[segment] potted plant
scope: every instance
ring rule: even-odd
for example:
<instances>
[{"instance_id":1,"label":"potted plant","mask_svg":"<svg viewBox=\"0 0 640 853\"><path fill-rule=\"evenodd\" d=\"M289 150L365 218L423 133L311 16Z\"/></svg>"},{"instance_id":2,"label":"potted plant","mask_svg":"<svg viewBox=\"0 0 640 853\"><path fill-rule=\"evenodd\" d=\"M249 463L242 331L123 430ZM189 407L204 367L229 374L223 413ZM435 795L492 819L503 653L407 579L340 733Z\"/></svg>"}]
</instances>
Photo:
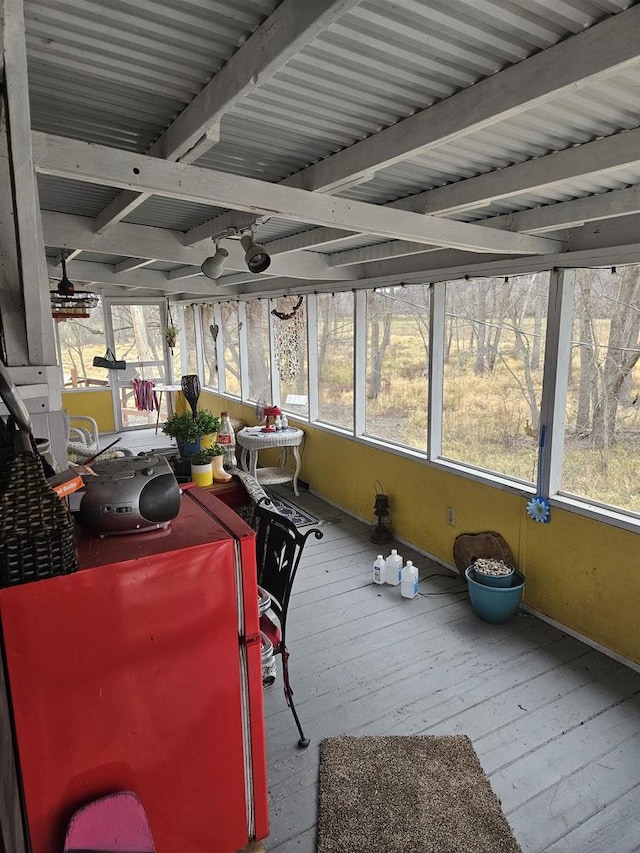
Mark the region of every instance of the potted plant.
<instances>
[{"instance_id":1,"label":"potted plant","mask_svg":"<svg viewBox=\"0 0 640 853\"><path fill-rule=\"evenodd\" d=\"M507 622L516 612L521 603L525 581L524 576L501 560L490 558L479 558L465 570L465 576L468 582L469 597L474 610L481 619L492 624L501 624Z\"/></svg>"},{"instance_id":2,"label":"potted plant","mask_svg":"<svg viewBox=\"0 0 640 853\"><path fill-rule=\"evenodd\" d=\"M212 458L209 450L201 450L193 455L190 460L191 478L196 485L205 487L211 485L213 481L213 475Z\"/></svg>"},{"instance_id":3,"label":"potted plant","mask_svg":"<svg viewBox=\"0 0 640 853\"><path fill-rule=\"evenodd\" d=\"M215 443L220 426L220 418L208 410L198 410L195 416L190 412L175 413L168 418L162 428L164 434L176 440L181 457L187 460L196 453Z\"/></svg>"},{"instance_id":4,"label":"potted plant","mask_svg":"<svg viewBox=\"0 0 640 853\"><path fill-rule=\"evenodd\" d=\"M168 347L172 349L176 346L177 336L179 333L180 329L173 324L169 324L163 329L163 333Z\"/></svg>"},{"instance_id":5,"label":"potted plant","mask_svg":"<svg viewBox=\"0 0 640 853\"><path fill-rule=\"evenodd\" d=\"M232 479L232 475L225 471L223 465L225 453L225 447L216 443L213 447L209 448L206 452L211 458L213 469L213 480L219 482L225 482Z\"/></svg>"}]
</instances>

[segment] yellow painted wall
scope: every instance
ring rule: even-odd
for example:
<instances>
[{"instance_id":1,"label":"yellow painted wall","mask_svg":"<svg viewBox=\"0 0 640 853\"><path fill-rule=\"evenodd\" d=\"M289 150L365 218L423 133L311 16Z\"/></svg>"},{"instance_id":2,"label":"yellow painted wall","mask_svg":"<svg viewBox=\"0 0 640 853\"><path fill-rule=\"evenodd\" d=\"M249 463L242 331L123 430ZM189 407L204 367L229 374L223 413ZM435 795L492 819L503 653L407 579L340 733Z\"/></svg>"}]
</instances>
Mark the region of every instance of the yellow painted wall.
<instances>
[{"instance_id":1,"label":"yellow painted wall","mask_svg":"<svg viewBox=\"0 0 640 853\"><path fill-rule=\"evenodd\" d=\"M62 408L72 415L84 415L92 417L97 421L99 432L114 432L116 427L113 410L113 401L111 389L102 389L96 390L89 389L85 390L64 391L62 395Z\"/></svg>"},{"instance_id":2,"label":"yellow painted wall","mask_svg":"<svg viewBox=\"0 0 640 853\"><path fill-rule=\"evenodd\" d=\"M376 479L390 498L391 517L395 535L451 565L454 538L461 533L495 530L504 536L516 557L518 569L526 575L525 603L571 629L633 661L640 664L640 571L637 534L554 508L551 523L544 525L532 521L525 515L526 498L330 433L290 419L293 424L301 426L306 432L301 475L315 493L367 520L372 519ZM216 414L222 408L254 425L254 408L209 395L208 405ZM455 508L456 527L446 524L446 507Z\"/></svg>"},{"instance_id":3,"label":"yellow painted wall","mask_svg":"<svg viewBox=\"0 0 640 853\"><path fill-rule=\"evenodd\" d=\"M395 535L451 565L454 538L461 533L495 530L504 536L516 557L518 567L526 576L525 603L577 632L631 660L640 663L640 572L636 534L554 508L551 523L543 526L528 519L525 512L526 498L319 429L291 420L306 431L301 476L316 494L367 520L372 518L377 479L390 499L391 517ZM110 391L64 392L63 405L70 413L89 414L97 420L101 431L114 431ZM253 408L203 390L198 406L219 415L222 409L252 425L256 422ZM455 509L456 526L446 524L446 507ZM275 464L275 452L261 455L262 463Z\"/></svg>"}]
</instances>

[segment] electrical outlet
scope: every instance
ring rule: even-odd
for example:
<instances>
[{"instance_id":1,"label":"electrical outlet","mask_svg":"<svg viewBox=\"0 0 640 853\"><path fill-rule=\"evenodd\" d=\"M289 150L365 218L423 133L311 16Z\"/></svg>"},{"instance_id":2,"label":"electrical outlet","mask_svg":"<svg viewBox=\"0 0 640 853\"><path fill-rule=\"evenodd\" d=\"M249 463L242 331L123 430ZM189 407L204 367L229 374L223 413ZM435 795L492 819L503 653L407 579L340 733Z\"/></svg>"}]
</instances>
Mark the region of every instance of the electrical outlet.
<instances>
[{"instance_id":1,"label":"electrical outlet","mask_svg":"<svg viewBox=\"0 0 640 853\"><path fill-rule=\"evenodd\" d=\"M455 509L451 507L447 507L446 512L446 521L448 525L455 526Z\"/></svg>"}]
</instances>

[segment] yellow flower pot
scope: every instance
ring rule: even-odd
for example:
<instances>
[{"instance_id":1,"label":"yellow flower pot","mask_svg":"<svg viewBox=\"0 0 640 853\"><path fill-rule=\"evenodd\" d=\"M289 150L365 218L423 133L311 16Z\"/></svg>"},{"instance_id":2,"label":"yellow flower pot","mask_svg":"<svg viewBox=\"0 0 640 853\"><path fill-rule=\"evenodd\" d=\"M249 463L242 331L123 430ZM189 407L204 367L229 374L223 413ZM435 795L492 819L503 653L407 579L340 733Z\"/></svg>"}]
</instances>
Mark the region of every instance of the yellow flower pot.
<instances>
[{"instance_id":1,"label":"yellow flower pot","mask_svg":"<svg viewBox=\"0 0 640 853\"><path fill-rule=\"evenodd\" d=\"M205 435L200 438L200 449L203 450L211 448L216 444L218 433L212 433Z\"/></svg>"},{"instance_id":2,"label":"yellow flower pot","mask_svg":"<svg viewBox=\"0 0 640 853\"><path fill-rule=\"evenodd\" d=\"M191 464L191 478L194 483L199 486L210 486L213 481L213 468L211 463L200 465Z\"/></svg>"}]
</instances>

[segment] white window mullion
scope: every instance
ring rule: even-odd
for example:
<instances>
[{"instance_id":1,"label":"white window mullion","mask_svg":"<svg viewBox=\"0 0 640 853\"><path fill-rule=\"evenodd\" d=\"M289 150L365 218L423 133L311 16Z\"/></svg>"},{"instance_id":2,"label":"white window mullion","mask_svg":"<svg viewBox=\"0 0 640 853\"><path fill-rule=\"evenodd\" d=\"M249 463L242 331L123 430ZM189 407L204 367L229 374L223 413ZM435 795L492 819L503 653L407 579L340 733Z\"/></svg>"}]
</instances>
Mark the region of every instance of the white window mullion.
<instances>
[{"instance_id":1,"label":"white window mullion","mask_svg":"<svg viewBox=\"0 0 640 853\"><path fill-rule=\"evenodd\" d=\"M271 383L271 403L276 406L280 406L280 375L276 361L274 315L270 312L276 308L276 300L269 300L269 331L270 353Z\"/></svg>"},{"instance_id":2,"label":"white window mullion","mask_svg":"<svg viewBox=\"0 0 640 853\"><path fill-rule=\"evenodd\" d=\"M365 433L366 419L366 366L367 344L367 290L357 290L354 295L354 310L355 314L354 323L354 436L361 436Z\"/></svg>"},{"instance_id":3,"label":"white window mullion","mask_svg":"<svg viewBox=\"0 0 640 853\"><path fill-rule=\"evenodd\" d=\"M317 297L315 293L306 295L307 348L308 360L308 373L309 419L310 423L318 422L319 410L318 344L317 311Z\"/></svg>"},{"instance_id":4,"label":"white window mullion","mask_svg":"<svg viewBox=\"0 0 640 853\"><path fill-rule=\"evenodd\" d=\"M540 448L538 463L541 473L541 489L544 496L556 495L560 487L564 446L564 429L568 379L571 354L571 338L575 275L575 270L553 270L550 275L547 327L546 332L542 398L541 402L540 429L545 428L544 448Z\"/></svg>"},{"instance_id":5,"label":"white window mullion","mask_svg":"<svg viewBox=\"0 0 640 853\"><path fill-rule=\"evenodd\" d=\"M196 370L201 384L204 385L205 370L204 368L203 336L201 307L198 303L193 306L194 316L194 334L196 354Z\"/></svg>"},{"instance_id":6,"label":"white window mullion","mask_svg":"<svg viewBox=\"0 0 640 853\"><path fill-rule=\"evenodd\" d=\"M427 459L436 459L441 455L442 441L444 358L445 322L445 306L446 286L445 282L437 282L431 285L430 304L429 355L428 374L429 378L427 454Z\"/></svg>"},{"instance_id":7,"label":"white window mullion","mask_svg":"<svg viewBox=\"0 0 640 853\"><path fill-rule=\"evenodd\" d=\"M113 301L105 298L104 297L102 302L106 344L107 347L112 349L118 358L115 346L114 334L112 318L112 313ZM120 431L123 429L122 412L120 401L120 390L116 381L113 381L113 372L109 370L109 378L111 387L114 416L116 431Z\"/></svg>"},{"instance_id":8,"label":"white window mullion","mask_svg":"<svg viewBox=\"0 0 640 853\"><path fill-rule=\"evenodd\" d=\"M246 301L241 300L238 304L239 347L240 369L240 394L241 400L246 401L249 396L249 384L248 367L249 363L248 352L247 329L247 320Z\"/></svg>"}]
</instances>

